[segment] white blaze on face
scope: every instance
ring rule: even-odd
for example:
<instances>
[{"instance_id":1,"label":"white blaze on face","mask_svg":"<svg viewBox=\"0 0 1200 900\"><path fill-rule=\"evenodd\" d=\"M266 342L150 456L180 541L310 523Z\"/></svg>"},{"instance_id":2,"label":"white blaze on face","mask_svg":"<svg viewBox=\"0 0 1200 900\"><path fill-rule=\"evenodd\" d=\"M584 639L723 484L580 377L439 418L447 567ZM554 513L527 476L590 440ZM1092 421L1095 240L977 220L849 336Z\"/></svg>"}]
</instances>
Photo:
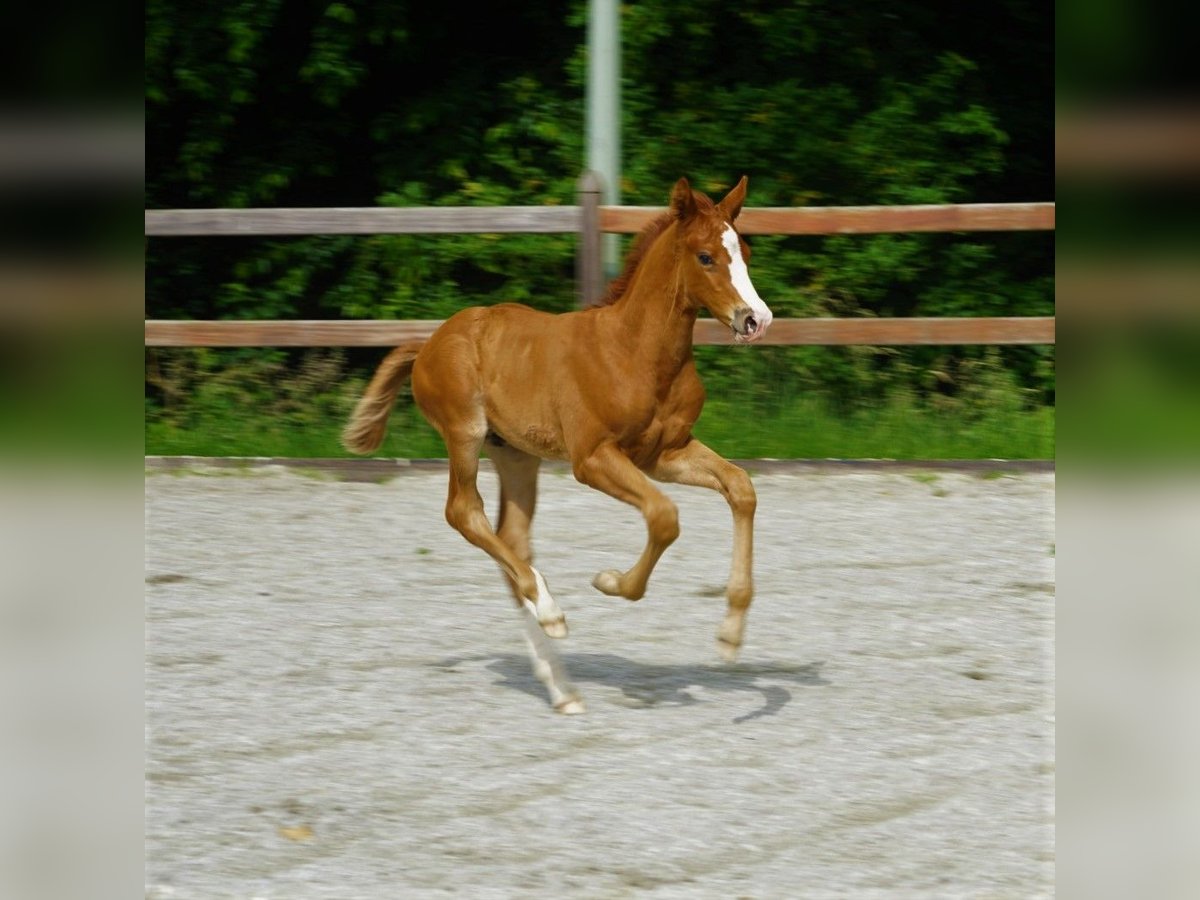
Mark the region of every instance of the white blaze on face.
<instances>
[{"instance_id":1,"label":"white blaze on face","mask_svg":"<svg viewBox=\"0 0 1200 900\"><path fill-rule=\"evenodd\" d=\"M747 266L741 252L739 238L732 226L727 226L722 237L723 244L730 256L730 272L732 284L742 300L752 311L758 322L758 327L747 339L755 339L763 334L773 318L772 313L758 294L750 279Z\"/></svg>"}]
</instances>

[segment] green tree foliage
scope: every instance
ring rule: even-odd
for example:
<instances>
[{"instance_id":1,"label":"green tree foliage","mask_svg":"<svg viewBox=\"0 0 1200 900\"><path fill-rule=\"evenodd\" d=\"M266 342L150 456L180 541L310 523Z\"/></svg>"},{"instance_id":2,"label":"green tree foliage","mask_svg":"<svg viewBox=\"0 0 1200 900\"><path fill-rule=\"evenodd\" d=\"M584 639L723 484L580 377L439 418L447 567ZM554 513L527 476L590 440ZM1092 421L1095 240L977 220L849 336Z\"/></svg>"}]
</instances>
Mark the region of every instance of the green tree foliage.
<instances>
[{"instance_id":1,"label":"green tree foliage","mask_svg":"<svg viewBox=\"0 0 1200 900\"><path fill-rule=\"evenodd\" d=\"M571 204L583 159L586 3L582 1L475 5L470 11L394 0L293 3L265 0L204 5L148 0L146 12L147 207ZM661 205L680 174L715 195L748 173L752 206L897 204L1043 200L1052 198L1051 14L1032 0L966 6L942 0L895 2L657 0L622 6L623 144L622 203ZM147 316L164 318L438 318L465 306L515 300L555 311L574 304L574 238L554 235L406 236L155 239L147 247ZM1046 234L902 234L753 239L755 283L779 316L1008 315L1053 314L1052 237ZM771 378L774 385L826 393L838 403L881 396L899 385L927 395L963 390L984 357L984 348L922 348L900 353L868 348L798 348L736 355L701 354L706 371L716 378ZM987 357L1033 398L1053 396L1052 354L1047 348L1014 348Z\"/></svg>"}]
</instances>

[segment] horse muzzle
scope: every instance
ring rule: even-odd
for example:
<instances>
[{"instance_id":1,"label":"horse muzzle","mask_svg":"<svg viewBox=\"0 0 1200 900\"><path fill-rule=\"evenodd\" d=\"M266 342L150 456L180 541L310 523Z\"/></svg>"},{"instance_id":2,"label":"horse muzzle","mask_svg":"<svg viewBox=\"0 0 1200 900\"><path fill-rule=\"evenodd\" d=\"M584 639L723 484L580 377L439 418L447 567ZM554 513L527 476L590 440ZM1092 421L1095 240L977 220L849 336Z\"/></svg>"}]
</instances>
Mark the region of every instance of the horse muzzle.
<instances>
[{"instance_id":1,"label":"horse muzzle","mask_svg":"<svg viewBox=\"0 0 1200 900\"><path fill-rule=\"evenodd\" d=\"M730 324L735 336L734 340L738 343L751 343L760 339L765 333L773 318L771 312L764 307L763 310L755 310L743 305L736 310Z\"/></svg>"}]
</instances>

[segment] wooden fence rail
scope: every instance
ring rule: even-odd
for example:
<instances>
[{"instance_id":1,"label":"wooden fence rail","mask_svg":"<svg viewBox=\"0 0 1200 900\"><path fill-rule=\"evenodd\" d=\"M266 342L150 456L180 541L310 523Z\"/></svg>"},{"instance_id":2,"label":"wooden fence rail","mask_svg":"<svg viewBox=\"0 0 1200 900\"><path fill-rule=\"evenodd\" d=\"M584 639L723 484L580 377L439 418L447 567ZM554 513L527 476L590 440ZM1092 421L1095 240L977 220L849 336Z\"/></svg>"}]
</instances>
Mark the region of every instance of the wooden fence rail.
<instances>
[{"instance_id":1,"label":"wooden fence rail","mask_svg":"<svg viewBox=\"0 0 1200 900\"><path fill-rule=\"evenodd\" d=\"M1054 317L981 318L895 318L889 319L809 318L776 320L762 340L763 345L814 345L1053 344L1055 339ZM145 324L145 345L151 347L390 347L404 342L427 339L440 324L442 320L278 321L184 321L148 320ZM712 319L700 319L695 326L696 344L732 344L731 329Z\"/></svg>"},{"instance_id":2,"label":"wooden fence rail","mask_svg":"<svg viewBox=\"0 0 1200 900\"><path fill-rule=\"evenodd\" d=\"M536 207L305 208L145 210L145 235L150 236L263 236L335 234L492 233L580 233L584 206L548 206ZM1046 230L1055 228L1054 203L1019 203L867 207L747 208L738 219L738 229L745 234L803 235L975 231ZM664 209L656 207L598 206L600 232L636 233Z\"/></svg>"},{"instance_id":3,"label":"wooden fence rail","mask_svg":"<svg viewBox=\"0 0 1200 900\"><path fill-rule=\"evenodd\" d=\"M601 237L602 233L636 233L663 208L599 205L599 182L586 172L578 184L579 205L530 207L319 208L145 210L145 234L152 237L282 236L328 234L569 233L578 234L577 271L578 294L581 304L602 294ZM738 220L739 230L747 234L803 235L1034 230L1052 230L1055 226L1055 203L1016 203L863 207L746 208ZM779 345L1054 344L1054 317L979 318L829 319L777 319L762 342ZM146 347L331 346L392 346L402 341L426 339L441 322L425 320L391 321L145 321ZM714 320L699 320L694 335L698 344L731 343L731 332Z\"/></svg>"},{"instance_id":4,"label":"wooden fence rail","mask_svg":"<svg viewBox=\"0 0 1200 900\"><path fill-rule=\"evenodd\" d=\"M745 235L812 235L917 232L962 232L1054 229L1055 208L1053 203L1018 203L1011 204L916 205L910 206L854 207L746 208L737 220L737 229ZM600 229L605 232L636 233L662 210L639 207L604 206L600 208Z\"/></svg>"},{"instance_id":5,"label":"wooden fence rail","mask_svg":"<svg viewBox=\"0 0 1200 900\"><path fill-rule=\"evenodd\" d=\"M577 206L495 207L336 208L211 209L148 210L144 214L146 236L245 236L448 233L576 233L580 231L581 208Z\"/></svg>"}]
</instances>

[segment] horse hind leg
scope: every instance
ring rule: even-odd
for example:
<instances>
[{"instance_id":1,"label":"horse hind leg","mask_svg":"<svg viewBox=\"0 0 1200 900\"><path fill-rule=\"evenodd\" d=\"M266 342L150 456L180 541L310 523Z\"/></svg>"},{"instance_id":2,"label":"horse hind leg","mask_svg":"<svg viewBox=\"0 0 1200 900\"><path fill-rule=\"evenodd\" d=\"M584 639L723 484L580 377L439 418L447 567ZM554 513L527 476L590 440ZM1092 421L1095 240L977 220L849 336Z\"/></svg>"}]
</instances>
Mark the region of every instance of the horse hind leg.
<instances>
[{"instance_id":1,"label":"horse hind leg","mask_svg":"<svg viewBox=\"0 0 1200 900\"><path fill-rule=\"evenodd\" d=\"M557 608L541 575L499 538L493 530L484 511L484 505L477 486L478 456L483 440L484 430L480 429L477 435L469 432L463 434L445 433L450 466L448 498L445 513L448 523L462 534L467 541L482 549L497 562L513 586L514 593L519 602L531 602L541 615L544 610L548 618L555 619L549 611Z\"/></svg>"},{"instance_id":2,"label":"horse hind leg","mask_svg":"<svg viewBox=\"0 0 1200 900\"><path fill-rule=\"evenodd\" d=\"M582 713L586 710L583 701L571 682L559 655L539 624L533 605L527 601L519 611L535 676L544 684L549 694L551 704L556 711L569 715Z\"/></svg>"},{"instance_id":3,"label":"horse hind leg","mask_svg":"<svg viewBox=\"0 0 1200 900\"><path fill-rule=\"evenodd\" d=\"M505 578L517 604L534 673L547 689L553 708L565 714L577 714L585 711L584 705L552 643L545 637L565 637L567 632L565 617L555 602L537 569L533 568L539 587L539 595L536 604L523 599L514 581L506 573ZM497 529L498 536L526 565L532 562L530 530L535 507L537 481L540 459L510 447L490 442L485 450L493 462L500 480L500 507Z\"/></svg>"},{"instance_id":4,"label":"horse hind leg","mask_svg":"<svg viewBox=\"0 0 1200 900\"><path fill-rule=\"evenodd\" d=\"M483 439L483 431L477 435L445 436L450 460L450 486L445 517L469 542L478 546L494 558L508 579L517 600L535 675L547 688L552 705L557 711L567 714L581 713L585 708L566 674L565 668L543 629L542 619L548 617L553 631L556 610L559 630L565 635L565 622L540 573L525 561L491 530L477 486L478 455Z\"/></svg>"},{"instance_id":5,"label":"horse hind leg","mask_svg":"<svg viewBox=\"0 0 1200 900\"><path fill-rule=\"evenodd\" d=\"M541 459L490 439L484 449L496 468L500 484L500 500L496 531L499 538L520 560L532 569L538 589L537 598L533 605L533 612L542 629L551 637L562 638L567 636L566 617L549 590L541 573L532 566L532 551L530 531L536 503L537 481ZM505 578L518 607L526 603L516 582L505 571Z\"/></svg>"}]
</instances>

